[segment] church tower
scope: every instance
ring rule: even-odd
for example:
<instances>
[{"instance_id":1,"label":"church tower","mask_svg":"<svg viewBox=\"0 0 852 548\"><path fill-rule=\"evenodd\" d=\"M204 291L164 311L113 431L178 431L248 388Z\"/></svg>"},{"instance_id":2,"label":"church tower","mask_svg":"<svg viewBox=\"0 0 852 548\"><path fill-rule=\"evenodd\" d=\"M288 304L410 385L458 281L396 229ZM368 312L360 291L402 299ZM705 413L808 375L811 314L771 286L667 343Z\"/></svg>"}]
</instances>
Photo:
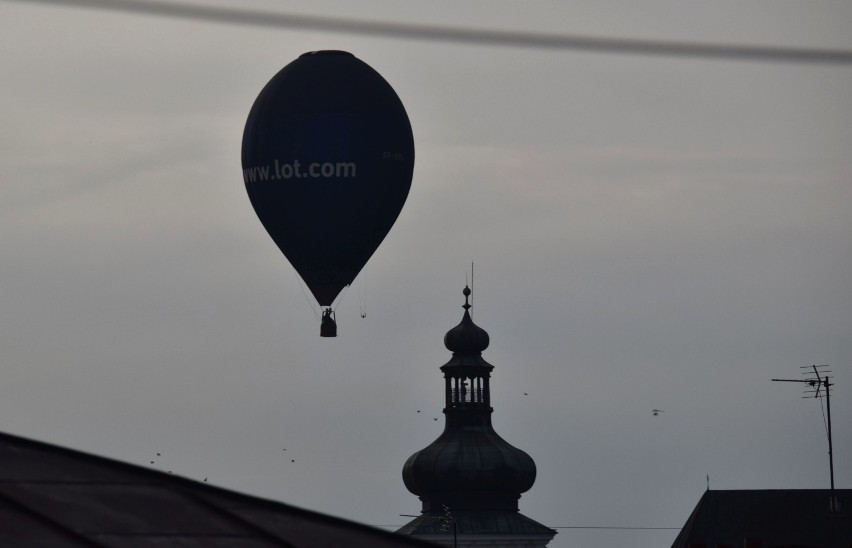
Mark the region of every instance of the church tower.
<instances>
[{"instance_id":1,"label":"church tower","mask_svg":"<svg viewBox=\"0 0 852 548\"><path fill-rule=\"evenodd\" d=\"M556 535L555 531L519 513L518 503L521 493L528 491L535 481L536 467L531 457L503 440L494 430L491 423L490 376L493 366L484 360L480 354L489 346L489 337L486 331L474 324L470 316L469 287L464 288L465 301L462 322L445 334L444 344L452 353L451 359L441 367L445 381L445 427L443 433L428 446L410 456L403 468L403 480L408 490L419 497L422 502L422 514L396 532L417 537L442 545L464 547L487 546L494 548L543 548Z\"/></svg>"}]
</instances>

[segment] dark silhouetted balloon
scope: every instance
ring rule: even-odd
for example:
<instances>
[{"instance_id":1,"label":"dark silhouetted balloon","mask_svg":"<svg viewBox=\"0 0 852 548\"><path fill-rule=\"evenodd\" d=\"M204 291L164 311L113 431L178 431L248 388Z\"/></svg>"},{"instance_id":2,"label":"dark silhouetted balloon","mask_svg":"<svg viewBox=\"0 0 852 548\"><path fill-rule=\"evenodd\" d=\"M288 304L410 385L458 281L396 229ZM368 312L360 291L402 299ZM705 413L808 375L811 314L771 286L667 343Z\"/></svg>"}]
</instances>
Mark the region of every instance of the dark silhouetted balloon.
<instances>
[{"instance_id":1,"label":"dark silhouetted balloon","mask_svg":"<svg viewBox=\"0 0 852 548\"><path fill-rule=\"evenodd\" d=\"M242 146L242 161L244 180L253 207L269 234L303 279L321 306L329 307L343 288L351 283L384 238L397 218L409 192L414 166L414 147L411 127L402 103L390 85L373 69L349 53L340 51L319 51L304 54L278 72L259 94L247 119Z\"/></svg>"}]
</instances>

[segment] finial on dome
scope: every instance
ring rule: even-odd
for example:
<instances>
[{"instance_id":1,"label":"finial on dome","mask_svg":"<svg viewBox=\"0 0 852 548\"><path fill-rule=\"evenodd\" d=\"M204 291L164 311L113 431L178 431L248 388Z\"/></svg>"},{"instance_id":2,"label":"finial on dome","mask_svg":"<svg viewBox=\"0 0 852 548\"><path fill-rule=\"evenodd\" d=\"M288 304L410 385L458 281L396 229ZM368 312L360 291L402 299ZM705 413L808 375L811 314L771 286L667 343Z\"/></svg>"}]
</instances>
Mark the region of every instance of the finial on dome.
<instances>
[{"instance_id":1,"label":"finial on dome","mask_svg":"<svg viewBox=\"0 0 852 548\"><path fill-rule=\"evenodd\" d=\"M467 310L471 308L471 306L468 301L468 299L471 294L471 289L466 285L463 291L463 295L465 296L465 303L463 306L464 309Z\"/></svg>"}]
</instances>

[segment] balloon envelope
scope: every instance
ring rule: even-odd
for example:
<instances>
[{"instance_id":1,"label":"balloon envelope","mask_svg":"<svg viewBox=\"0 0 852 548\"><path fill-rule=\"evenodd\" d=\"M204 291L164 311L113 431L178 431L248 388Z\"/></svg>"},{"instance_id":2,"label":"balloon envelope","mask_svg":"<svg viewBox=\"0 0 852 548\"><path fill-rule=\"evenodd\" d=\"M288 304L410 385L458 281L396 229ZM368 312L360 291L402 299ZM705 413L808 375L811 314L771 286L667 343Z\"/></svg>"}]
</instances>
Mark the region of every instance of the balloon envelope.
<instances>
[{"instance_id":1,"label":"balloon envelope","mask_svg":"<svg viewBox=\"0 0 852 548\"><path fill-rule=\"evenodd\" d=\"M412 130L402 103L390 85L373 69L349 53L337 51L318 51L304 54L277 73L259 94L247 118L242 145L242 161L244 180L253 207L269 234L306 283L321 306L330 306L343 287L351 283L384 238L397 218L409 192L413 173L414 149Z\"/></svg>"}]
</instances>

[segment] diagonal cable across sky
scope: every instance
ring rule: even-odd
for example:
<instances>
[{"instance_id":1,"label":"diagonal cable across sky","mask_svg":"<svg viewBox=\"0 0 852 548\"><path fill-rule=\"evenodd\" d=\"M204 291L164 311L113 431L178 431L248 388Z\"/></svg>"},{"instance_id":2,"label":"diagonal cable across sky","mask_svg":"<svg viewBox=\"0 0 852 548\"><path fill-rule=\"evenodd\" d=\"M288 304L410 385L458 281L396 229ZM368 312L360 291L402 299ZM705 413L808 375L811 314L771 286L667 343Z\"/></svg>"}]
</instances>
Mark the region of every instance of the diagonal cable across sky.
<instances>
[{"instance_id":1,"label":"diagonal cable across sky","mask_svg":"<svg viewBox=\"0 0 852 548\"><path fill-rule=\"evenodd\" d=\"M352 34L385 38L487 46L653 56L696 58L758 62L852 65L852 49L815 48L636 39L533 32L391 22L286 13L280 12L151 0L4 0L11 2L91 9L236 25Z\"/></svg>"}]
</instances>

